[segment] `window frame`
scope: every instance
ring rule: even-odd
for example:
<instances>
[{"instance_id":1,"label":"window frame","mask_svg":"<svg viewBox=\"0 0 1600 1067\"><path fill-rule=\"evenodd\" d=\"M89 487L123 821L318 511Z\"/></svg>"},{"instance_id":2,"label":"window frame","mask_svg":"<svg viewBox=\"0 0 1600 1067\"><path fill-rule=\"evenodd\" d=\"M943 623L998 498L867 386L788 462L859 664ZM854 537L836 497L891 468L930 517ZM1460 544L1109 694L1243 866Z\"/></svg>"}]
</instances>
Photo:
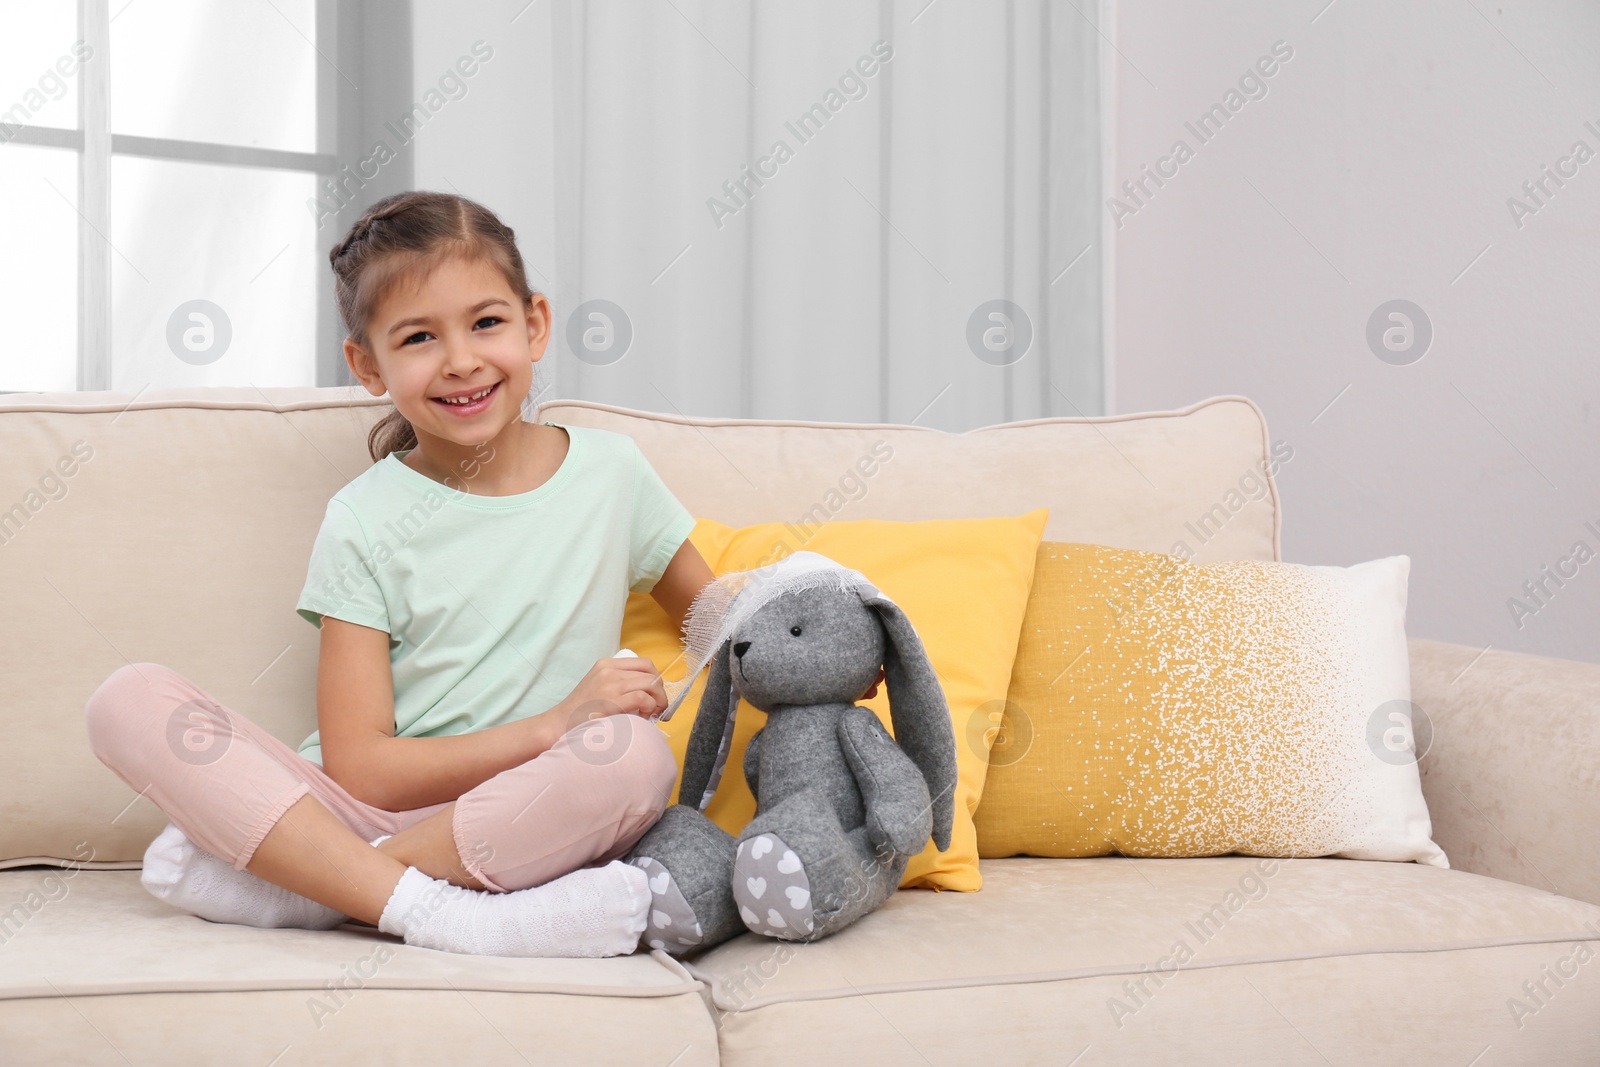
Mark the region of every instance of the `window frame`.
<instances>
[{"instance_id":1,"label":"window frame","mask_svg":"<svg viewBox=\"0 0 1600 1067\"><path fill-rule=\"evenodd\" d=\"M92 49L91 59L80 66L77 128L25 124L5 127L5 143L68 149L77 153L78 332L76 386L79 391L112 389L112 297L110 183L112 158L119 156L280 170L334 179L345 160L362 159L362 141L387 117L409 106L412 61L409 5L384 5L381 0L315 0L316 47L316 152L303 152L114 133L109 130L111 23L133 0L125 0L113 15L109 0L78 0L78 37ZM341 351L343 332L332 296L332 279L325 248L335 237L319 237L315 335L318 347L315 386L343 384L349 379ZM347 207L362 209L388 193L412 187L413 152L403 145L382 180L351 191ZM367 69L374 71L368 93L359 92Z\"/></svg>"}]
</instances>

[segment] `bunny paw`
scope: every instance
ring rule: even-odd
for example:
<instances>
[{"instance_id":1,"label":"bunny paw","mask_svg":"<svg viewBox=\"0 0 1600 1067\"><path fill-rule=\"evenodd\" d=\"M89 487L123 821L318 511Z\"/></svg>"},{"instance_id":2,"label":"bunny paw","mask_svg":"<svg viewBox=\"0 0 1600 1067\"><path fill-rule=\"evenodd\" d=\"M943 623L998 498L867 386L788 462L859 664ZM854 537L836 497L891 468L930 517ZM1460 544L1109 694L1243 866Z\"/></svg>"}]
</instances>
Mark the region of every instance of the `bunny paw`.
<instances>
[{"instance_id":1,"label":"bunny paw","mask_svg":"<svg viewBox=\"0 0 1600 1067\"><path fill-rule=\"evenodd\" d=\"M746 928L756 933L786 940L805 940L814 930L814 911L809 880L797 855L782 839L770 832L739 842L734 868L733 893Z\"/></svg>"},{"instance_id":2,"label":"bunny paw","mask_svg":"<svg viewBox=\"0 0 1600 1067\"><path fill-rule=\"evenodd\" d=\"M636 857L631 862L646 872L651 893L651 903L644 934L642 940L648 947L666 952L670 955L680 955L699 944L703 937L702 929L692 909L668 871L660 862L650 857Z\"/></svg>"}]
</instances>

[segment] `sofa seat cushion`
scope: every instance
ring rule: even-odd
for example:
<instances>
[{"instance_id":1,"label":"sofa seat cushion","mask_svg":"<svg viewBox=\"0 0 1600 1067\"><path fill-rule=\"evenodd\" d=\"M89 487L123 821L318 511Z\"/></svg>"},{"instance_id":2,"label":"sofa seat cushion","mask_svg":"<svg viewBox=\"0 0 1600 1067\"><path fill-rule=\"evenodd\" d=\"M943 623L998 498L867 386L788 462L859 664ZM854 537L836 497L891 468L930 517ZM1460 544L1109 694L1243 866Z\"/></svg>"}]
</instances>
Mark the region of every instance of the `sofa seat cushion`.
<instances>
[{"instance_id":1,"label":"sofa seat cushion","mask_svg":"<svg viewBox=\"0 0 1600 1067\"><path fill-rule=\"evenodd\" d=\"M353 922L332 931L266 930L207 921L159 902L141 887L138 871L22 869L0 872L0 1061L23 1063L296 1063L370 1062L436 1064L468 1058L475 1063L582 1062L716 1064L719 1052L700 984L669 958L658 953L606 959L524 959L465 955L415 947Z\"/></svg>"},{"instance_id":2,"label":"sofa seat cushion","mask_svg":"<svg viewBox=\"0 0 1600 1067\"><path fill-rule=\"evenodd\" d=\"M1204 859L1008 859L983 861L984 889L975 895L902 890L878 911L831 939L796 945L744 935L687 964L710 987L725 1065L849 1062L1026 1062L1081 1063L1170 1062L1174 1048L1186 1047L1185 1063L1469 1063L1489 1044L1508 1053L1501 1062L1579 1062L1600 1040L1600 907L1508 882L1418 864L1330 859L1264 859L1230 856Z\"/></svg>"}]
</instances>

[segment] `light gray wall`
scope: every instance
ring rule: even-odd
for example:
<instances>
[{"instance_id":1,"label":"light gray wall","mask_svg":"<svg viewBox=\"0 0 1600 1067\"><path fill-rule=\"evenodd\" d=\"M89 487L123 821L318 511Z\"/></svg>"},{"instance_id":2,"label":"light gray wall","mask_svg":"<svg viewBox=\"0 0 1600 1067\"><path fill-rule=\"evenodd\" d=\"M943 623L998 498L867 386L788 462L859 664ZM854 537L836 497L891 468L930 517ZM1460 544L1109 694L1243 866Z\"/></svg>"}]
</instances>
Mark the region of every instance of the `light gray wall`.
<instances>
[{"instance_id":1,"label":"light gray wall","mask_svg":"<svg viewBox=\"0 0 1600 1067\"><path fill-rule=\"evenodd\" d=\"M1247 394L1264 409L1272 435L1295 449L1279 474L1285 560L1338 566L1402 552L1412 558L1409 628L1414 635L1592 661L1600 659L1600 498L1597 340L1600 326L1600 5L1585 2L1369 0L1191 3L1186 0L1121 0L1116 17L1114 184L1140 176L1182 138L1195 152L1116 229L1114 411L1166 409L1219 393ZM1365 337L1369 315L1394 298L1411 300L1431 319L1434 337L1423 358L1405 366L1380 362ZM1206 144L1186 129L1281 39L1294 53ZM1577 170L1537 206L1522 189L1546 167ZM1597 158L1562 165L1580 140ZM1537 610L1514 621L1512 597ZM1512 196L1538 210L1514 219ZM1523 585L1540 580L1546 589L1532 600ZM1571 577L1549 580L1564 559Z\"/></svg>"}]
</instances>

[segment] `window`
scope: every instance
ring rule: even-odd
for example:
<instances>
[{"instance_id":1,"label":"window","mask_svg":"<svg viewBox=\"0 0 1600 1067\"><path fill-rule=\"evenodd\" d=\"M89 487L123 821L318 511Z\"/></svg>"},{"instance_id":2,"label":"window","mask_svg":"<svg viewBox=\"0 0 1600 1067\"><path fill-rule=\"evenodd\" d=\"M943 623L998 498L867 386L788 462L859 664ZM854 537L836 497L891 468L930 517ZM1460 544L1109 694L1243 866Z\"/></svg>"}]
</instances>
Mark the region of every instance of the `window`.
<instances>
[{"instance_id":1,"label":"window","mask_svg":"<svg viewBox=\"0 0 1600 1067\"><path fill-rule=\"evenodd\" d=\"M345 379L326 251L368 203L410 184L408 157L375 182L333 193L341 159L359 159L368 115L392 113L385 91L409 95L409 6L344 0L289 0L244 4L202 0L83 0L76 4L18 5L6 14L0 59L0 185L14 229L0 262L0 313L11 327L0 363L0 390L17 391L334 384ZM362 71L387 68L370 86L363 86ZM318 199L339 209L317 212Z\"/></svg>"}]
</instances>

